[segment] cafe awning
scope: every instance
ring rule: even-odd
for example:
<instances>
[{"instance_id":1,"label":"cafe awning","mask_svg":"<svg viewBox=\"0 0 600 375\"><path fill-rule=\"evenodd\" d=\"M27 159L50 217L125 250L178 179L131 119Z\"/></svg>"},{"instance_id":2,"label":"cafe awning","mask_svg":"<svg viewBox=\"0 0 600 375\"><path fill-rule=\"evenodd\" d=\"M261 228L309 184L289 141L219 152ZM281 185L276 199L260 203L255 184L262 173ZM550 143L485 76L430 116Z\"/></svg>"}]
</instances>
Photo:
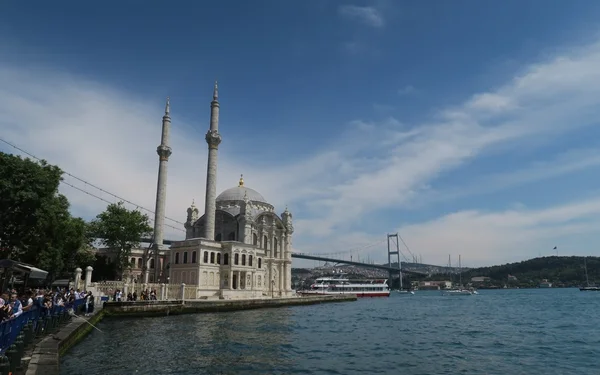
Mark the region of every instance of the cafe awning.
<instances>
[{"instance_id":1,"label":"cafe awning","mask_svg":"<svg viewBox=\"0 0 600 375\"><path fill-rule=\"evenodd\" d=\"M48 272L30 265L12 260L8 259L0 260L0 268L11 269L15 272L22 273L28 275L30 279L47 279Z\"/></svg>"}]
</instances>

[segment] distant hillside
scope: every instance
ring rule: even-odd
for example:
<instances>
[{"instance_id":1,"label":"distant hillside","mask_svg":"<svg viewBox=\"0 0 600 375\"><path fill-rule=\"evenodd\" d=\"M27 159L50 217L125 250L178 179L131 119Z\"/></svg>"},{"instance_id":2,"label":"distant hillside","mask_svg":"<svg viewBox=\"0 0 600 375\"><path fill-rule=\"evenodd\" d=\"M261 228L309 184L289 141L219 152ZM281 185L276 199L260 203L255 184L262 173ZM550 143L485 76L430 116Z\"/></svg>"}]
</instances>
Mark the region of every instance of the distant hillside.
<instances>
[{"instance_id":1,"label":"distant hillside","mask_svg":"<svg viewBox=\"0 0 600 375\"><path fill-rule=\"evenodd\" d=\"M559 286L577 286L585 284L584 257L571 256L567 257L551 256L536 258L521 262L489 267L476 268L463 272L463 279L465 282L475 276L488 277L491 279L490 284L501 286L508 283L509 285L514 284L518 286L536 286L541 280L545 279ZM600 258L596 257L586 257L588 274L590 283L600 282ZM508 282L508 274L516 277L517 281Z\"/></svg>"}]
</instances>

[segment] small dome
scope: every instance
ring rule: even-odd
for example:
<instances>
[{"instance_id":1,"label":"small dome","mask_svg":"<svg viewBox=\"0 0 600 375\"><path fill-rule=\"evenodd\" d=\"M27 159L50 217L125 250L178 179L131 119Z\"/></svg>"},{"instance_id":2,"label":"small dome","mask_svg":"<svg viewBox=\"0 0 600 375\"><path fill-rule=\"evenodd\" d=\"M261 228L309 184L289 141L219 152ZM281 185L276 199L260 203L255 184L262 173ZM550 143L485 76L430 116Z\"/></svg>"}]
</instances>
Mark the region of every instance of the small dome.
<instances>
[{"instance_id":1,"label":"small dome","mask_svg":"<svg viewBox=\"0 0 600 375\"><path fill-rule=\"evenodd\" d=\"M217 197L216 201L243 201L246 194L248 201L268 203L264 197L259 193L253 189L249 188L245 186L237 186L224 191Z\"/></svg>"}]
</instances>

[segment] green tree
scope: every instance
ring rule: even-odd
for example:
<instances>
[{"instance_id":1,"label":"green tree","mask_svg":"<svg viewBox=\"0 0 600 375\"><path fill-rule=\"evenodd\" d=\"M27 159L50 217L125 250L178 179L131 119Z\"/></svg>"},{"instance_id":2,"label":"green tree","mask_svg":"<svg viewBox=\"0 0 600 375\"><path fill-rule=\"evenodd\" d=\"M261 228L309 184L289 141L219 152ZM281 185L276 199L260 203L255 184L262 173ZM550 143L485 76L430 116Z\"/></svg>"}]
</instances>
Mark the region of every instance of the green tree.
<instances>
[{"instance_id":1,"label":"green tree","mask_svg":"<svg viewBox=\"0 0 600 375\"><path fill-rule=\"evenodd\" d=\"M50 165L43 161L39 163L13 155L0 153L0 226L0 246L5 257L34 265L48 271L50 281L60 275L70 273L75 266L82 266L78 262L89 261L85 252L89 245L87 225L81 218L73 218L69 212L69 203L66 197L58 193L62 172L58 167Z\"/></svg>"},{"instance_id":2,"label":"green tree","mask_svg":"<svg viewBox=\"0 0 600 375\"><path fill-rule=\"evenodd\" d=\"M109 204L105 211L100 214L91 222L91 232L102 244L116 253L116 258L115 263L117 274L121 274L129 265L129 260L132 249L138 247L140 242L141 238L150 236L152 229L149 224L149 217L137 210L128 210L124 205L122 201L116 204Z\"/></svg>"}]
</instances>

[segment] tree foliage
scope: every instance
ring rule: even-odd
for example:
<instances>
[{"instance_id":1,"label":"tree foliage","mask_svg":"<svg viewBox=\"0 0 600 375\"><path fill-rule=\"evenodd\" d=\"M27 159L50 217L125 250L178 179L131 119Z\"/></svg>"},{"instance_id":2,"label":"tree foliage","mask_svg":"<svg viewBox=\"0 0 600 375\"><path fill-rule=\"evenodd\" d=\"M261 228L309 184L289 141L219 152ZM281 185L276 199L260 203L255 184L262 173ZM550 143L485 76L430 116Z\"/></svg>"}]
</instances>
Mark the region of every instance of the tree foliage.
<instances>
[{"instance_id":1,"label":"tree foliage","mask_svg":"<svg viewBox=\"0 0 600 375\"><path fill-rule=\"evenodd\" d=\"M123 201L118 203L108 205L105 211L100 214L91 223L91 232L93 236L99 240L102 244L116 253L116 257L115 264L117 273L123 272L129 265L129 259L132 249L139 246L141 238L150 236L152 229L149 224L149 217L137 210L129 210L123 205Z\"/></svg>"},{"instance_id":2,"label":"tree foliage","mask_svg":"<svg viewBox=\"0 0 600 375\"><path fill-rule=\"evenodd\" d=\"M0 153L0 226L0 246L4 257L31 264L48 271L51 279L71 272L77 266L86 266L85 262L90 262L88 232L87 224L81 219L72 217L69 211L69 203L66 197L58 193L62 172L58 167L50 165L43 161L39 163L10 154Z\"/></svg>"},{"instance_id":3,"label":"tree foliage","mask_svg":"<svg viewBox=\"0 0 600 375\"><path fill-rule=\"evenodd\" d=\"M507 283L507 279L509 274L516 277L518 281L510 284L515 284L521 286L537 286L541 280L545 279L558 285L567 286L577 286L585 284L585 277L584 258L577 256L549 256L547 257L540 257L521 262L489 267L476 268L463 273L463 280L468 280L472 277L479 276L489 277L491 285L501 286ZM586 257L587 269L590 284L600 283L600 258L596 257Z\"/></svg>"}]
</instances>

